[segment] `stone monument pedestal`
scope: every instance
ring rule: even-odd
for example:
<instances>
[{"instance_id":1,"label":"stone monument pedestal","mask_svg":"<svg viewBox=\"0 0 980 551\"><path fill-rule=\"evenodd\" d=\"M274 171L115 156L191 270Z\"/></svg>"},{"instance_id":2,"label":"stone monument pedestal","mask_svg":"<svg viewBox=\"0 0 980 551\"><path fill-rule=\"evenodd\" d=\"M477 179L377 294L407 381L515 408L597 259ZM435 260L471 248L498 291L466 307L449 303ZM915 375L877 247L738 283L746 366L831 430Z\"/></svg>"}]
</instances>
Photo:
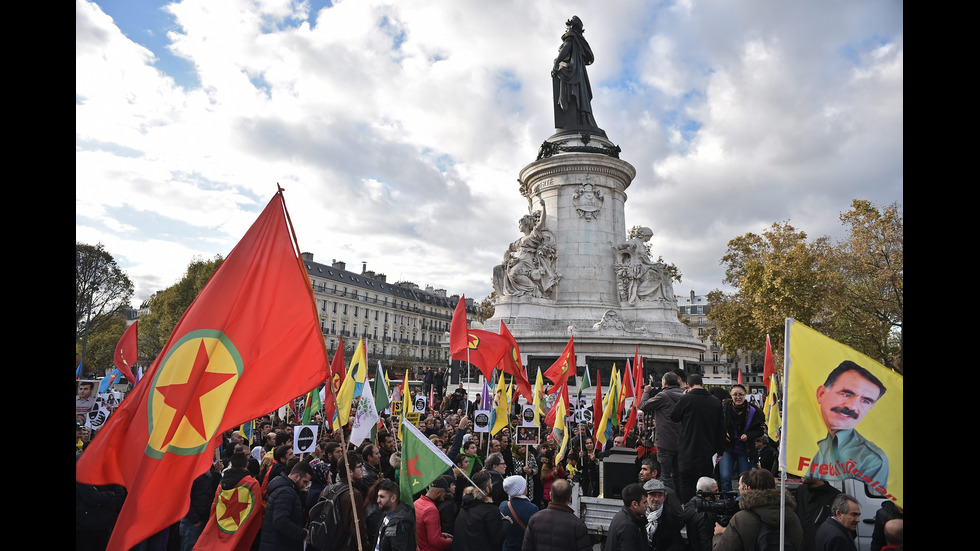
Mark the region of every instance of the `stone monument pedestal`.
<instances>
[{"instance_id":1,"label":"stone monument pedestal","mask_svg":"<svg viewBox=\"0 0 980 551\"><path fill-rule=\"evenodd\" d=\"M525 365L546 368L562 351L570 336L575 335L576 365L616 362L620 370L638 349L650 373L663 371L697 361L704 346L678 318L677 303L671 286L654 296L637 298L631 305L627 282L620 275L622 260L621 246L627 243L624 210L627 189L635 176L635 167L618 158L619 148L603 136L582 132L558 132L543 144L538 158L520 171L520 191L529 201L529 210L544 210L546 231L552 234L555 253L552 268L557 280L547 289L543 284L526 292L508 293L506 286L495 281L497 293L494 316L484 323L486 329L496 332L502 319L520 345ZM510 249L511 256L520 255L519 239Z\"/></svg>"}]
</instances>

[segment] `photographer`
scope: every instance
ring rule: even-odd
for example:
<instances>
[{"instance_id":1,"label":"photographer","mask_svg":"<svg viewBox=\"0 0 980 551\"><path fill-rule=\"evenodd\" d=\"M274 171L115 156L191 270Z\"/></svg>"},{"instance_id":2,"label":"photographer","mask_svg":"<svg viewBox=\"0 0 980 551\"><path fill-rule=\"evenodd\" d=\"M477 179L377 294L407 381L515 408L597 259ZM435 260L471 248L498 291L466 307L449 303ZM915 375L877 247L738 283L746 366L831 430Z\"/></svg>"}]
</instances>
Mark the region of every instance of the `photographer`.
<instances>
[{"instance_id":1,"label":"photographer","mask_svg":"<svg viewBox=\"0 0 980 551\"><path fill-rule=\"evenodd\" d=\"M694 496L688 503L684 504L682 520L687 529L687 538L692 551L711 551L715 524L718 523L723 526L727 525L732 515L738 511L738 504L734 499L735 495L729 496L718 493L718 483L711 477L701 477L697 483L698 495Z\"/></svg>"},{"instance_id":2,"label":"photographer","mask_svg":"<svg viewBox=\"0 0 980 551\"><path fill-rule=\"evenodd\" d=\"M768 471L756 468L742 474L739 479L740 505L741 510L734 515L726 527L716 522L712 547L713 551L750 551L755 549L757 533L763 523L779 532L780 525L780 505L781 495L780 490L776 489L774 476ZM801 523L795 512L796 502L791 492L786 494L787 511L785 515L786 535L787 543L792 542L796 549L802 548L803 533Z\"/></svg>"}]
</instances>

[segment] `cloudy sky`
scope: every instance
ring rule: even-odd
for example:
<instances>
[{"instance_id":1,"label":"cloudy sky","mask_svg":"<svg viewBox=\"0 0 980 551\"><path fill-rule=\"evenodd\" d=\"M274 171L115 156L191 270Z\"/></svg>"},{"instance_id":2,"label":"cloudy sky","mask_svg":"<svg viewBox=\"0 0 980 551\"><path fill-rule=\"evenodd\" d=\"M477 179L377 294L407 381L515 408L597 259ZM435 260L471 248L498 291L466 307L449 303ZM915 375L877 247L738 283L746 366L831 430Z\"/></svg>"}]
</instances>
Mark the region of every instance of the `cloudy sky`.
<instances>
[{"instance_id":1,"label":"cloudy sky","mask_svg":"<svg viewBox=\"0 0 980 551\"><path fill-rule=\"evenodd\" d=\"M724 288L721 259L730 238L785 220L813 235L843 236L839 216L856 197L884 206L903 199L903 2L891 0L800 2L707 0L666 1L350 0L187 0L181 1L76 0L76 241L105 244L136 285L135 304L179 280L191 260L228 254L281 184L300 245L318 261L344 260L356 272L364 261L370 270L480 299L490 293L492 267L519 233L516 222L528 210L515 179L554 130L550 70L568 17L579 15L597 60L589 69L596 120L637 171L626 202L626 224L653 227L652 253L678 265L684 279L674 289L681 294Z\"/></svg>"}]
</instances>

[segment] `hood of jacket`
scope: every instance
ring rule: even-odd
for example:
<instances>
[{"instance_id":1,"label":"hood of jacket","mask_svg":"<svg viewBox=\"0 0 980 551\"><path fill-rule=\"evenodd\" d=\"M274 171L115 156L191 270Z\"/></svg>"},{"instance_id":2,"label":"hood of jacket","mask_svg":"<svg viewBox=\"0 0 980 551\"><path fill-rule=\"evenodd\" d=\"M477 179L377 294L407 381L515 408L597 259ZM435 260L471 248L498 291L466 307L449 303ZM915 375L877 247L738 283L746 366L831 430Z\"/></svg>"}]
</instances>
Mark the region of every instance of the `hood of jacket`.
<instances>
[{"instance_id":1,"label":"hood of jacket","mask_svg":"<svg viewBox=\"0 0 980 551\"><path fill-rule=\"evenodd\" d=\"M746 511L750 509L757 514L768 524L773 525L778 523L781 499L781 491L778 489L769 489L765 490L747 490L742 492L739 500L741 509ZM788 510L795 511L797 504L795 498L791 493L786 493L786 506Z\"/></svg>"},{"instance_id":2,"label":"hood of jacket","mask_svg":"<svg viewBox=\"0 0 980 551\"><path fill-rule=\"evenodd\" d=\"M222 474L221 483L222 490L229 490L238 485L241 480L246 476L250 476L250 473L244 469L236 469L229 469Z\"/></svg>"}]
</instances>

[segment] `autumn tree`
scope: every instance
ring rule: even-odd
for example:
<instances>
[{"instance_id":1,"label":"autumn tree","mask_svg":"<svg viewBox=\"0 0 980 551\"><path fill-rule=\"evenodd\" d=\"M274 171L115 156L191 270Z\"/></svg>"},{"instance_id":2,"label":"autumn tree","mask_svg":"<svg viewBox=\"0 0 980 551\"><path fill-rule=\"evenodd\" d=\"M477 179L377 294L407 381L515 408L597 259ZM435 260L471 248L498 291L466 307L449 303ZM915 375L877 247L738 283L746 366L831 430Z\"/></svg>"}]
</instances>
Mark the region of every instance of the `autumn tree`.
<instances>
[{"instance_id":1,"label":"autumn tree","mask_svg":"<svg viewBox=\"0 0 980 551\"><path fill-rule=\"evenodd\" d=\"M476 318L476 320L482 323L491 318L495 311L494 303L496 302L497 296L495 289L479 303Z\"/></svg>"},{"instance_id":2,"label":"autumn tree","mask_svg":"<svg viewBox=\"0 0 980 551\"><path fill-rule=\"evenodd\" d=\"M83 340L87 325L90 338L102 326L109 323L124 309L129 307L134 291L133 283L117 264L112 255L106 251L101 243L94 246L76 242L76 341Z\"/></svg>"},{"instance_id":3,"label":"autumn tree","mask_svg":"<svg viewBox=\"0 0 980 551\"><path fill-rule=\"evenodd\" d=\"M763 349L766 335L770 336L774 352L783 345L785 318L790 317L820 331L825 325L825 305L833 289L831 283L834 277L828 270L831 248L829 238L825 237L810 240L804 231L799 231L785 221L773 225L761 234L749 233L729 241L726 255L721 259L726 268L724 282L733 286L737 291L729 294L716 289L708 294L710 309L707 317L714 322L713 337L726 352L733 353L738 350L755 351Z\"/></svg>"},{"instance_id":4,"label":"autumn tree","mask_svg":"<svg viewBox=\"0 0 980 551\"><path fill-rule=\"evenodd\" d=\"M826 236L810 241L805 232L796 230L788 222L776 223L760 235L749 233L731 240L721 263L727 266L725 282L737 289L733 294L715 290L708 294L710 308L708 316L714 322L713 335L725 351L760 350L768 333L778 367L781 363L786 317L792 318L901 372L903 357L903 216L901 206L895 203L881 210L868 201L854 200L850 209L839 217L850 233L844 240L833 244Z\"/></svg>"},{"instance_id":5,"label":"autumn tree","mask_svg":"<svg viewBox=\"0 0 980 551\"><path fill-rule=\"evenodd\" d=\"M115 349L127 326L126 318L119 316L110 316L89 334L85 343L85 371L92 371L98 376L104 375L107 369L115 368L114 357ZM83 345L83 341L76 341L76 354L81 355Z\"/></svg>"},{"instance_id":6,"label":"autumn tree","mask_svg":"<svg viewBox=\"0 0 980 551\"><path fill-rule=\"evenodd\" d=\"M903 266L903 210L897 202L880 209L868 201L854 200L850 209L839 217L849 231L849 236L834 249L835 276L834 285L835 291L829 298L828 335L894 369L903 373L903 309L904 305Z\"/></svg>"},{"instance_id":7,"label":"autumn tree","mask_svg":"<svg viewBox=\"0 0 980 551\"><path fill-rule=\"evenodd\" d=\"M195 259L190 263L182 279L172 286L154 295L148 302L150 313L139 319L139 343L140 357L152 360L163 348L179 320L223 261L222 257L218 256L211 260Z\"/></svg>"}]
</instances>

